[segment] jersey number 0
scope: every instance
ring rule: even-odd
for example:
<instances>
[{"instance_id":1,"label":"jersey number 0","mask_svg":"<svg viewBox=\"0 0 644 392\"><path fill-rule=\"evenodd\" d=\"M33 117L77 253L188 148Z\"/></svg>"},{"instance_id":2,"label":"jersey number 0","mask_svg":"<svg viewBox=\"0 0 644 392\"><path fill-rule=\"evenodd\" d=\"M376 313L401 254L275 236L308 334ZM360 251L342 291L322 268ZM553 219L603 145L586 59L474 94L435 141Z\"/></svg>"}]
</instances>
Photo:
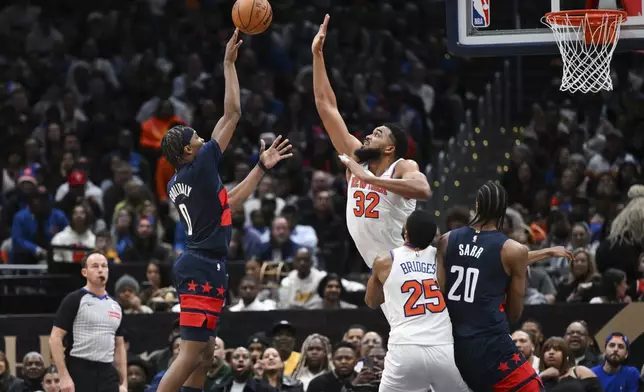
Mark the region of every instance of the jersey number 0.
<instances>
[{"instance_id":1,"label":"jersey number 0","mask_svg":"<svg viewBox=\"0 0 644 392\"><path fill-rule=\"evenodd\" d=\"M445 309L446 305L444 299L437 283L434 279L426 279L421 282L417 280L409 280L404 282L401 287L401 292L404 293L412 292L404 305L404 313L405 317L411 317L425 314L427 310L431 313L440 313ZM421 296L421 295L430 302L423 304L417 303Z\"/></svg>"},{"instance_id":2,"label":"jersey number 0","mask_svg":"<svg viewBox=\"0 0 644 392\"><path fill-rule=\"evenodd\" d=\"M186 205L182 203L178 205L178 208L180 212L183 217L187 227L186 228L188 236L192 235L192 224L190 216L187 209Z\"/></svg>"}]
</instances>

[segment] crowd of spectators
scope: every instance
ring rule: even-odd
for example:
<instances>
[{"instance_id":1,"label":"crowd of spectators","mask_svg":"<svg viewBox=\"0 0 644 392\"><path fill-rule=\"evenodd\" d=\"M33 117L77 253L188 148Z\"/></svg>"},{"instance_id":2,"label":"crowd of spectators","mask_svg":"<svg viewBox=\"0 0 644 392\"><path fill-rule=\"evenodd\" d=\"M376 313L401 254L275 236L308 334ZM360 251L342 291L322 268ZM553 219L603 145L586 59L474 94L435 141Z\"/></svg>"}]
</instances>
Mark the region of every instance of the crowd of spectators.
<instances>
[{"instance_id":1,"label":"crowd of spectators","mask_svg":"<svg viewBox=\"0 0 644 392\"><path fill-rule=\"evenodd\" d=\"M177 297L165 268L182 252L186 236L164 188L174 170L160 154L160 138L172 124L188 123L207 139L223 108L223 48L232 32L228 0L114 0L102 2L15 0L0 11L0 169L0 232L2 262L17 264L71 263L79 261L87 248L100 249L113 264L146 264L144 282L127 275L117 277L114 294L126 313L178 311ZM325 53L342 115L358 138L385 121L401 122L410 137L411 155L424 168L434 160L434 147L456 133L461 97L465 90L458 79L459 60L447 55L441 30L424 26L432 1L380 1L360 2L275 0L273 26L264 35L244 36L237 63L242 99L242 117L219 171L227 188L240 182L257 160L259 138L269 142L281 133L295 145L295 156L265 176L254 195L232 214L233 232L229 260L245 263L245 273L228 302L230 311L352 308L361 305L363 284L347 274L366 270L347 232L344 216L346 185L343 169L316 113L312 92L310 44L325 11L335 18L326 41ZM615 74L616 91L580 99L554 94L536 103L501 181L511 199L505 229L509 236L533 249L561 245L575 252L575 260L547 259L530 267L526 305L562 302L625 303L644 299L644 189L640 164L643 154L641 91L644 69L637 58ZM332 347L325 336L310 336L295 359L292 335L281 340L275 330L249 338L249 346L224 353L223 340L214 358L210 385L256 380L255 390L337 390L377 380L385 352L380 335L352 329L344 337L355 344ZM167 367L178 338L173 334L160 362L156 356L133 357L129 373L132 391L140 391ZM466 225L471 215L470 207L453 206L446 214L444 231ZM587 329L583 339L565 337L562 347L581 359L591 341ZM55 369L44 370L44 361L32 378L44 385L56 376ZM10 381L7 364L0 360L0 389ZM275 282L266 283L266 265L278 266ZM332 363L337 370L311 384L312 377L328 370ZM532 353L538 353L543 340L531 335ZM369 372L353 365L371 355Z\"/></svg>"},{"instance_id":2,"label":"crowd of spectators","mask_svg":"<svg viewBox=\"0 0 644 392\"><path fill-rule=\"evenodd\" d=\"M62 262L78 261L83 253L67 249L52 249L50 245L103 249L115 263L150 262L170 263L182 251L185 236L164 188L174 169L160 155L160 140L165 130L177 123L188 123L206 138L221 114L223 93L222 50L232 31L225 1L114 1L90 5L72 0L42 3L21 0L5 7L0 13L3 54L0 58L0 148L2 163L0 236L3 262L22 264L42 263L49 258ZM334 27L327 38L327 55L342 114L358 137L384 121L398 121L406 127L413 146L411 155L424 166L430 161L433 136L445 138L453 131L447 109L435 117L434 106L450 104L457 80L438 76L451 73L456 60L445 60L441 32L421 30L422 16L427 13L425 2L390 3L386 2L348 6L341 2L318 1L311 4L275 4L276 18L268 33L244 38L237 65L241 88L243 115L219 171L228 188L244 178L257 159L259 137L270 143L279 133L289 137L297 155L265 177L254 195L236 212L229 260L291 261L300 247L310 249L316 266L341 275L364 268L344 226L344 173L317 116L312 95L310 42L325 11L334 14ZM355 23L359 11L361 23Z\"/></svg>"},{"instance_id":3,"label":"crowd of spectators","mask_svg":"<svg viewBox=\"0 0 644 392\"><path fill-rule=\"evenodd\" d=\"M259 331L249 337L246 346L228 348L222 338L217 339L212 365L208 372L204 392L223 392L235 389L262 392L286 391L291 392L376 392L378 388L387 350L381 335L358 324L347 328L341 340L334 342L322 334L315 333L306 337L299 351L296 346L296 328L287 321L280 321L267 331ZM606 355L600 353L598 344L589 333L584 321L571 322L562 333L563 337L545 338L539 322L529 319L512 335L512 339L534 369L541 374L547 390L563 384L575 390L614 392L620 390L637 391L639 374L636 368L624 365L630 350L630 342L626 336L613 333L604 343ZM151 352L133 353L128 350L128 392L155 392L159 382L180 349L178 326L169 334L167 346ZM22 379L8 374L9 364L0 351L0 390L12 392L32 391L59 392L59 378L55 367L46 368L43 356L36 352L27 353L22 363ZM611 388L611 383L617 384L626 379L626 389ZM577 376L571 378L573 370Z\"/></svg>"}]
</instances>

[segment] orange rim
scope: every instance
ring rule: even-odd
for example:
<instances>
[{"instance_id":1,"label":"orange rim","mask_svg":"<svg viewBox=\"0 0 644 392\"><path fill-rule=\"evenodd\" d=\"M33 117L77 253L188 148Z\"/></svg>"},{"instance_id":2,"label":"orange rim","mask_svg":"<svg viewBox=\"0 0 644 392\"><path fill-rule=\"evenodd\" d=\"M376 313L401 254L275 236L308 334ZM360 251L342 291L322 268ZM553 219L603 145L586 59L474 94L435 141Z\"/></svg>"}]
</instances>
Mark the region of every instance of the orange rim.
<instances>
[{"instance_id":1,"label":"orange rim","mask_svg":"<svg viewBox=\"0 0 644 392\"><path fill-rule=\"evenodd\" d=\"M551 12L545 14L545 19L549 24L564 25L579 27L585 20L589 21L591 26L597 26L606 23L604 18L607 17L610 22L615 20L619 23L623 23L627 20L628 16L627 12L616 10L600 10L594 9L592 10L575 10Z\"/></svg>"},{"instance_id":2,"label":"orange rim","mask_svg":"<svg viewBox=\"0 0 644 392\"><path fill-rule=\"evenodd\" d=\"M546 23L551 27L558 26L581 27L584 31L584 40L586 44L599 44L603 45L615 43L617 36L616 32L618 25L626 21L628 17L627 12L616 10L594 10L576 10L552 12L545 14L544 18Z\"/></svg>"}]
</instances>

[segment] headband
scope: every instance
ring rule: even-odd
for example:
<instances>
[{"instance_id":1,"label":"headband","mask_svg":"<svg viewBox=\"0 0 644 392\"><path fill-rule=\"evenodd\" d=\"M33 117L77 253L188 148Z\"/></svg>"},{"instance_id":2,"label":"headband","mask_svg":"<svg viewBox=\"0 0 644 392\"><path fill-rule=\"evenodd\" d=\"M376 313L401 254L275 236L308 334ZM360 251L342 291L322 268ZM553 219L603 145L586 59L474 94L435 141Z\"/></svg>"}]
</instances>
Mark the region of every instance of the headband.
<instances>
[{"instance_id":1,"label":"headband","mask_svg":"<svg viewBox=\"0 0 644 392\"><path fill-rule=\"evenodd\" d=\"M183 127L180 129L182 136L182 146L184 147L189 145L192 138L195 132L193 128L187 127Z\"/></svg>"}]
</instances>

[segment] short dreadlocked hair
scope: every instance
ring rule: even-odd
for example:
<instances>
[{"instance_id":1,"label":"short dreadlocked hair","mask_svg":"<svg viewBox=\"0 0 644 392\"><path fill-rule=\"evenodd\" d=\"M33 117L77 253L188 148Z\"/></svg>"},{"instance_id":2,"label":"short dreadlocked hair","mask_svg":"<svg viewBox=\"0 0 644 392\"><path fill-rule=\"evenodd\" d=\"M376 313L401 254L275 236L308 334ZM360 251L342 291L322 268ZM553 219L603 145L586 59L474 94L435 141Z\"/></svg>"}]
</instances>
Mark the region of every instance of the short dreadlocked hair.
<instances>
[{"instance_id":1,"label":"short dreadlocked hair","mask_svg":"<svg viewBox=\"0 0 644 392\"><path fill-rule=\"evenodd\" d=\"M470 220L469 225L479 224L484 225L491 222L496 222L498 231L502 230L507 207L508 207L508 198L504 187L492 181L489 181L479 188L476 198L477 207L475 216Z\"/></svg>"},{"instance_id":2,"label":"short dreadlocked hair","mask_svg":"<svg viewBox=\"0 0 644 392\"><path fill-rule=\"evenodd\" d=\"M191 130L193 129L185 125L180 124L174 126L166 132L161 141L161 150L164 157L176 168L181 165L183 158L185 144L183 139L185 130Z\"/></svg>"}]
</instances>

